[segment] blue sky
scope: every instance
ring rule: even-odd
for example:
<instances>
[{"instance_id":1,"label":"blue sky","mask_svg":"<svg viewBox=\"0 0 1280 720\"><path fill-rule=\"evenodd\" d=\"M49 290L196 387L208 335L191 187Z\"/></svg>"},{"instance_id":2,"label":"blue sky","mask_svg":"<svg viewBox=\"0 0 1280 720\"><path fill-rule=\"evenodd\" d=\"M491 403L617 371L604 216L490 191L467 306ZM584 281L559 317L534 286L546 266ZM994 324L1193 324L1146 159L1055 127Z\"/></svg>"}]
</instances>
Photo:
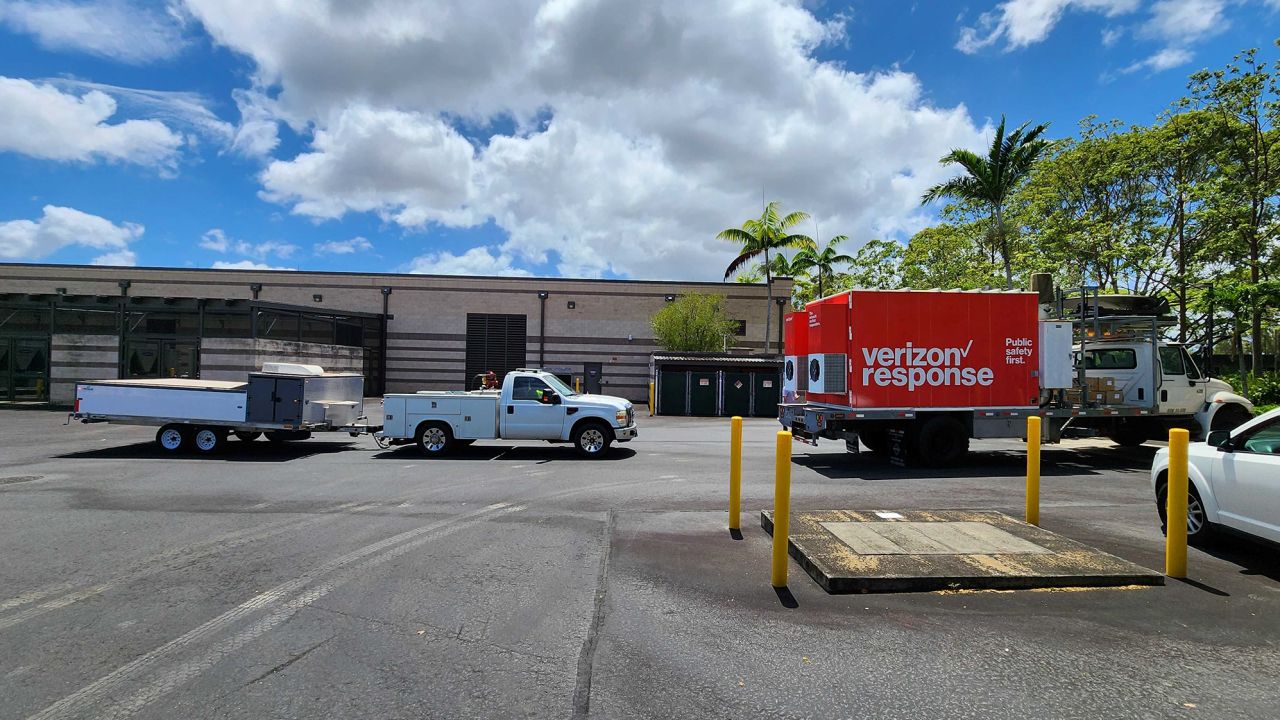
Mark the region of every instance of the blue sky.
<instances>
[{"instance_id":1,"label":"blue sky","mask_svg":"<svg viewBox=\"0 0 1280 720\"><path fill-rule=\"evenodd\" d=\"M169 2L0 0L0 261L691 279L719 279L733 251L713 235L757 211L762 196L814 214L817 235L849 234L855 246L876 236L903 240L932 219L917 203L922 189L946 176L935 161L953 145L977 147L1002 112L1012 121L1049 121L1052 135L1070 134L1085 114L1147 123L1183 93L1190 71L1223 65L1239 49L1258 46L1272 60L1280 27L1280 0L1010 0L998 3L801 3L778 0L634 3L611 0L511 4L494 0L317 4L309 13L272 0L189 0Z\"/></svg>"}]
</instances>

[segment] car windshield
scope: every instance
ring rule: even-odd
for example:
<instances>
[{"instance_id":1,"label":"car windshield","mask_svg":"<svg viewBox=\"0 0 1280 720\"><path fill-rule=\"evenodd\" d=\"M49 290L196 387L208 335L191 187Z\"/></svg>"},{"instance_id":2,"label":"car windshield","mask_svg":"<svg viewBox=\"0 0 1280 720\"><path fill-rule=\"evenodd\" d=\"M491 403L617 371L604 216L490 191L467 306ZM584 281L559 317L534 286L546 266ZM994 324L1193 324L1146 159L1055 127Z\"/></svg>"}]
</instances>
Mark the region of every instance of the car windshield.
<instances>
[{"instance_id":1,"label":"car windshield","mask_svg":"<svg viewBox=\"0 0 1280 720\"><path fill-rule=\"evenodd\" d=\"M563 397L569 397L579 394L575 392L555 376L548 374L544 374L539 376L554 390Z\"/></svg>"}]
</instances>

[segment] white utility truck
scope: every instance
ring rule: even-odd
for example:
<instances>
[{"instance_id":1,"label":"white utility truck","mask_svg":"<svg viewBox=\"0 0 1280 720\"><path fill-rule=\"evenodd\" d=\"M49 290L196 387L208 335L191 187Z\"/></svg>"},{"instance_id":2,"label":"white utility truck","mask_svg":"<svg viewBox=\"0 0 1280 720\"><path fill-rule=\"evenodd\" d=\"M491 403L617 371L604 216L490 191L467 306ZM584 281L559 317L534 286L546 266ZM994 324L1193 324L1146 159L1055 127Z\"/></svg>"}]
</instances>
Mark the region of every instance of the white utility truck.
<instances>
[{"instance_id":1,"label":"white utility truck","mask_svg":"<svg viewBox=\"0 0 1280 720\"><path fill-rule=\"evenodd\" d=\"M552 374L538 370L520 369L507 373L500 390L458 391L422 391L412 394L387 394L383 401L383 429L373 435L380 441L395 444L415 443L425 456L441 456L456 446L467 445L477 440L543 440L554 443L571 442L581 456L592 458L603 457L613 441L626 442L638 436L633 407L629 401L618 397L576 393Z\"/></svg>"},{"instance_id":2,"label":"white utility truck","mask_svg":"<svg viewBox=\"0 0 1280 720\"><path fill-rule=\"evenodd\" d=\"M242 441L252 441L263 435L270 441L304 440L314 431L343 431L355 436L375 430L362 422L364 377L357 373L329 373L319 366L288 363L265 363L261 372L250 373L246 382L187 379L128 379L77 382L74 409L69 418L86 423L108 423L160 426L155 439L162 449L173 453L190 450L203 454L211 453L225 445L230 434Z\"/></svg>"}]
</instances>

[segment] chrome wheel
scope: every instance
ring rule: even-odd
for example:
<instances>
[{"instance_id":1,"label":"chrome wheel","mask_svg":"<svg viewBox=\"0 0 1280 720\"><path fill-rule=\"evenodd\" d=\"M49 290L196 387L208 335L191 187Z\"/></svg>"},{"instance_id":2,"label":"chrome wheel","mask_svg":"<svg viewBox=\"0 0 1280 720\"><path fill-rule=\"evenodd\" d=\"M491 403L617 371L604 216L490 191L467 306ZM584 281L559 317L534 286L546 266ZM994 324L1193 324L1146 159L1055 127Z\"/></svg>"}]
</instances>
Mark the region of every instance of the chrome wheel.
<instances>
[{"instance_id":1,"label":"chrome wheel","mask_svg":"<svg viewBox=\"0 0 1280 720\"><path fill-rule=\"evenodd\" d=\"M157 436L157 440L161 447L167 451L173 452L179 450L182 446L184 439L182 429L175 426L169 426L161 429Z\"/></svg>"},{"instance_id":2,"label":"chrome wheel","mask_svg":"<svg viewBox=\"0 0 1280 720\"><path fill-rule=\"evenodd\" d=\"M442 427L433 426L425 429L422 434L420 441L420 445L423 451L431 454L442 453L447 447L449 439L447 434Z\"/></svg>"},{"instance_id":3,"label":"chrome wheel","mask_svg":"<svg viewBox=\"0 0 1280 720\"><path fill-rule=\"evenodd\" d=\"M590 454L599 452L605 447L605 438L603 433L599 429L591 428L584 431L580 437L580 446L583 451Z\"/></svg>"},{"instance_id":4,"label":"chrome wheel","mask_svg":"<svg viewBox=\"0 0 1280 720\"><path fill-rule=\"evenodd\" d=\"M1205 515L1203 506L1199 498L1193 493L1189 492L1187 500L1187 532L1190 537L1199 534L1204 528L1205 524Z\"/></svg>"},{"instance_id":5,"label":"chrome wheel","mask_svg":"<svg viewBox=\"0 0 1280 720\"><path fill-rule=\"evenodd\" d=\"M201 428L195 434L193 439L196 449L206 453L211 452L218 446L219 440L218 434L213 430L209 428Z\"/></svg>"}]
</instances>

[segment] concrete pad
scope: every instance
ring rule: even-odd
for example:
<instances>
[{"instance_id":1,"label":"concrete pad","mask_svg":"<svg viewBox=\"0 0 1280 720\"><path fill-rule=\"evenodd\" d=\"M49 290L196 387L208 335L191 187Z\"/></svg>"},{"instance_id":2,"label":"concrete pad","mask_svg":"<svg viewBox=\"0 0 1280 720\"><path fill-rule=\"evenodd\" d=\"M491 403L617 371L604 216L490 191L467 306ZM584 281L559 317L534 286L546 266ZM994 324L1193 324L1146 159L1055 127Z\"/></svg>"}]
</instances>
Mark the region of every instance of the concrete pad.
<instances>
[{"instance_id":1,"label":"concrete pad","mask_svg":"<svg viewBox=\"0 0 1280 720\"><path fill-rule=\"evenodd\" d=\"M875 511L826 510L791 514L789 553L828 593L925 591L955 589L1020 589L1054 587L1092 587L1164 584L1164 575L998 512L965 510ZM773 534L772 512L761 511L761 527Z\"/></svg>"}]
</instances>

